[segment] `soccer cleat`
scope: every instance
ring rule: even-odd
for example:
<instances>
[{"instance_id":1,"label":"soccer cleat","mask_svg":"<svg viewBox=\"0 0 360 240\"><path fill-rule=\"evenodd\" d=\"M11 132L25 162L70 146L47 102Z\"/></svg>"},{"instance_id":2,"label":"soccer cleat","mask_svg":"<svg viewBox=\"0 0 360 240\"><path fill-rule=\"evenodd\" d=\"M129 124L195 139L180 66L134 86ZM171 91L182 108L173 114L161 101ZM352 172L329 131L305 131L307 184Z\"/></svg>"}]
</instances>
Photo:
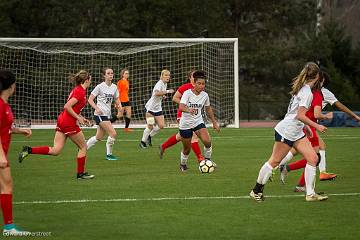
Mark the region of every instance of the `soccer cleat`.
<instances>
[{"instance_id":1,"label":"soccer cleat","mask_svg":"<svg viewBox=\"0 0 360 240\"><path fill-rule=\"evenodd\" d=\"M260 193L255 193L254 190L252 190L249 195L251 196L249 197L253 199L257 202L261 202L264 201L263 193L259 192Z\"/></svg>"},{"instance_id":2,"label":"soccer cleat","mask_svg":"<svg viewBox=\"0 0 360 240\"><path fill-rule=\"evenodd\" d=\"M85 172L83 173L78 173L77 175L77 179L83 179L87 180L92 179L96 176L88 173L89 172Z\"/></svg>"},{"instance_id":3,"label":"soccer cleat","mask_svg":"<svg viewBox=\"0 0 360 240\"><path fill-rule=\"evenodd\" d=\"M316 194L312 194L314 195L306 195L306 201L310 202L319 201L324 201L328 199L328 196Z\"/></svg>"},{"instance_id":4,"label":"soccer cleat","mask_svg":"<svg viewBox=\"0 0 360 240\"><path fill-rule=\"evenodd\" d=\"M18 158L19 162L20 163L29 156L29 154L31 150L32 149L28 146L23 146L22 150L19 154Z\"/></svg>"},{"instance_id":5,"label":"soccer cleat","mask_svg":"<svg viewBox=\"0 0 360 240\"><path fill-rule=\"evenodd\" d=\"M30 236L31 234L31 232L21 230L18 228L13 224L6 224L3 230L3 236Z\"/></svg>"},{"instance_id":6,"label":"soccer cleat","mask_svg":"<svg viewBox=\"0 0 360 240\"><path fill-rule=\"evenodd\" d=\"M305 192L306 190L305 186L303 186L297 185L296 187L295 185L294 192Z\"/></svg>"},{"instance_id":7,"label":"soccer cleat","mask_svg":"<svg viewBox=\"0 0 360 240\"><path fill-rule=\"evenodd\" d=\"M151 147L152 147L152 140L151 136L149 136L147 141L147 145Z\"/></svg>"},{"instance_id":8,"label":"soccer cleat","mask_svg":"<svg viewBox=\"0 0 360 240\"><path fill-rule=\"evenodd\" d=\"M115 161L113 160L117 160L119 159L115 156L110 154L108 155L106 155L106 160Z\"/></svg>"},{"instance_id":9,"label":"soccer cleat","mask_svg":"<svg viewBox=\"0 0 360 240\"><path fill-rule=\"evenodd\" d=\"M139 143L139 147L144 149L148 147L147 146L145 142L142 141Z\"/></svg>"},{"instance_id":10,"label":"soccer cleat","mask_svg":"<svg viewBox=\"0 0 360 240\"><path fill-rule=\"evenodd\" d=\"M160 159L163 159L164 152L165 152L161 145L159 147L159 155Z\"/></svg>"},{"instance_id":11,"label":"soccer cleat","mask_svg":"<svg viewBox=\"0 0 360 240\"><path fill-rule=\"evenodd\" d=\"M133 131L133 129L129 128L124 128L123 131L128 133Z\"/></svg>"},{"instance_id":12,"label":"soccer cleat","mask_svg":"<svg viewBox=\"0 0 360 240\"><path fill-rule=\"evenodd\" d=\"M186 172L188 169L187 165L185 164L180 164L180 169L182 172Z\"/></svg>"},{"instance_id":13,"label":"soccer cleat","mask_svg":"<svg viewBox=\"0 0 360 240\"><path fill-rule=\"evenodd\" d=\"M281 183L285 184L285 180L288 173L288 171L286 167L286 165L281 165L279 166L280 174L280 179Z\"/></svg>"},{"instance_id":14,"label":"soccer cleat","mask_svg":"<svg viewBox=\"0 0 360 240\"><path fill-rule=\"evenodd\" d=\"M320 181L332 180L336 178L337 176L337 175L333 173L321 172L319 176Z\"/></svg>"}]
</instances>

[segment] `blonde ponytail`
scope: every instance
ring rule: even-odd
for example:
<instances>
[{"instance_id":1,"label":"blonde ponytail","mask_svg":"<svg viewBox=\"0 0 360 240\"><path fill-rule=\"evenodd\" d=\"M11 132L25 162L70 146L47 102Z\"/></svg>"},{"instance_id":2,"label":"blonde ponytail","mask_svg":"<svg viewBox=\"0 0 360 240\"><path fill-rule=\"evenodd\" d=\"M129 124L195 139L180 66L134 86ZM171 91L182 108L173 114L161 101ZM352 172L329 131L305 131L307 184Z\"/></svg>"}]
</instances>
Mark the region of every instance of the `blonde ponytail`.
<instances>
[{"instance_id":1,"label":"blonde ponytail","mask_svg":"<svg viewBox=\"0 0 360 240\"><path fill-rule=\"evenodd\" d=\"M304 67L298 76L294 78L291 85L292 85L292 91L289 93L292 95L296 95L300 90L303 86L305 84L310 80L311 80L315 79L320 70L317 64L313 62L308 62Z\"/></svg>"}]
</instances>

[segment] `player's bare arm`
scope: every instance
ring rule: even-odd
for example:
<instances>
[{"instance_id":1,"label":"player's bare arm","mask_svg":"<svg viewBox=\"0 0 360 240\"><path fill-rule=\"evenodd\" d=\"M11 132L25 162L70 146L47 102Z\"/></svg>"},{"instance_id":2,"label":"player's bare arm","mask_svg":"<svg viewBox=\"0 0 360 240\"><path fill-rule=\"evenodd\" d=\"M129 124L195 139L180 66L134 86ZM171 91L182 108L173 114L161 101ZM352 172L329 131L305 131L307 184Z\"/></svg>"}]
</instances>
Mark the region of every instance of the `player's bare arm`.
<instances>
[{"instance_id":1,"label":"player's bare arm","mask_svg":"<svg viewBox=\"0 0 360 240\"><path fill-rule=\"evenodd\" d=\"M218 122L216 120L211 106L205 106L206 113L209 118L213 124L213 128L218 132L220 131L220 128Z\"/></svg>"}]
</instances>

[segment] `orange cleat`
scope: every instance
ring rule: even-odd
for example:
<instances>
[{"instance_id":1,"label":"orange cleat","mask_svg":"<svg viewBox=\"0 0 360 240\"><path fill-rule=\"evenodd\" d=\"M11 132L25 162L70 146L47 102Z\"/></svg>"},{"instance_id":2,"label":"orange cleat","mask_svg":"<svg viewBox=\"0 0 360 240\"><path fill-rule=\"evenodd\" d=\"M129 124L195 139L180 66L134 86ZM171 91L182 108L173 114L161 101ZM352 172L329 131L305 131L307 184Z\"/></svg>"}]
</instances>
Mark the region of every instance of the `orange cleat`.
<instances>
[{"instance_id":1,"label":"orange cleat","mask_svg":"<svg viewBox=\"0 0 360 240\"><path fill-rule=\"evenodd\" d=\"M337 176L337 175L333 173L321 172L319 176L320 181L332 180L336 178Z\"/></svg>"},{"instance_id":2,"label":"orange cleat","mask_svg":"<svg viewBox=\"0 0 360 240\"><path fill-rule=\"evenodd\" d=\"M126 132L132 132L134 130L129 128L124 128L123 131Z\"/></svg>"}]
</instances>

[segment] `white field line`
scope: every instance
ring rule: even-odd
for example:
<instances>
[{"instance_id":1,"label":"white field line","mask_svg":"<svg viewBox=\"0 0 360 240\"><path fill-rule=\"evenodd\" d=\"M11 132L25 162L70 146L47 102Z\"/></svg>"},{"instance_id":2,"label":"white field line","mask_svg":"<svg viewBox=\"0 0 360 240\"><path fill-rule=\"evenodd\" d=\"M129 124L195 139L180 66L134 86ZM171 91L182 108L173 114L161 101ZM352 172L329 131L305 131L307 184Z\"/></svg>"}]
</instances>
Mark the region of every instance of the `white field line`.
<instances>
[{"instance_id":1,"label":"white field line","mask_svg":"<svg viewBox=\"0 0 360 240\"><path fill-rule=\"evenodd\" d=\"M36 201L27 201L13 202L14 205L23 205L52 204L58 204L79 203L93 203L116 202L133 202L156 201L165 201L182 200L186 201L191 200L216 200L221 199L219 200L234 199L249 199L249 196L213 196L203 197L192 196L188 197L171 197L149 198L129 198L107 199L90 199L68 200L62 200L44 201L40 200ZM265 198L291 198L304 197L304 194L296 195L265 195ZM329 196L360 196L360 193L335 193L333 194L326 194Z\"/></svg>"}]
</instances>

